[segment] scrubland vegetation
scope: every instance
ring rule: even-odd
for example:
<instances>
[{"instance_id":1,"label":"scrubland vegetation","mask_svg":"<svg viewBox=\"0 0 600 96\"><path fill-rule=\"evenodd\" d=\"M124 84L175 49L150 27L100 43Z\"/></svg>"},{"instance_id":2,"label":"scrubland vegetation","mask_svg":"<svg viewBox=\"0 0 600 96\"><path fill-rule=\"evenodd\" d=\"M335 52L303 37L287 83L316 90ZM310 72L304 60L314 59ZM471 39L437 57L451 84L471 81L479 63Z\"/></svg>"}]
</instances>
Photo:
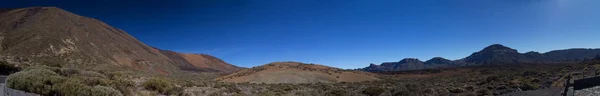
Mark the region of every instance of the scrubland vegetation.
<instances>
[{"instance_id":1,"label":"scrubland vegetation","mask_svg":"<svg viewBox=\"0 0 600 96\"><path fill-rule=\"evenodd\" d=\"M84 96L119 96L142 95L172 95L195 96L393 96L452 95L479 96L498 95L521 90L523 91L540 89L554 87L562 87L565 79L571 72L573 77L578 78L585 76L599 75L600 71L600 62L596 61L589 61L584 63L568 65L547 65L543 66L533 65L511 66L487 66L432 70L411 71L395 73L379 73L379 77L383 80L364 82L356 82L297 84L275 84L253 83L230 83L211 81L219 75L213 74L177 74L166 76L149 76L132 72L125 72L117 71L113 72L103 71L89 71L70 68L51 67L46 65L34 66L30 66L20 71L9 76L7 84L8 87L29 92L45 95Z\"/></svg>"}]
</instances>

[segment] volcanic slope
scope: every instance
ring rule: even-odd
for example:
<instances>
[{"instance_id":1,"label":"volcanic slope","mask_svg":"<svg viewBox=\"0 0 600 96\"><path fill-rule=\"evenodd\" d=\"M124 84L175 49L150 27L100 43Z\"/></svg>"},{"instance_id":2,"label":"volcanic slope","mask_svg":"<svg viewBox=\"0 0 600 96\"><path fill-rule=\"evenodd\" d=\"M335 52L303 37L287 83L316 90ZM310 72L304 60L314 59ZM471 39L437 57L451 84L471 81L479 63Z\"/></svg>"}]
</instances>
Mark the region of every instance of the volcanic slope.
<instances>
[{"instance_id":1,"label":"volcanic slope","mask_svg":"<svg viewBox=\"0 0 600 96\"><path fill-rule=\"evenodd\" d=\"M113 27L99 20L85 17L54 7L29 7L31 8L9 9L4 9L0 10L0 38L0 59L21 66L27 66L39 64L46 64L50 63L59 64L64 67L85 68L97 70L124 70L122 68L138 70L152 73L169 74L176 72L180 72L182 69L180 65L193 64L197 61L207 65L216 65L213 67L205 67L228 72L239 70L226 63L211 56L204 55L196 56L183 56L185 61L191 63L176 63L176 61L162 53L159 49L153 48L139 41L135 38L124 31ZM204 66L188 66L191 67L200 67L204 68ZM223 66L227 68L218 68Z\"/></svg>"},{"instance_id":2,"label":"volcanic slope","mask_svg":"<svg viewBox=\"0 0 600 96\"><path fill-rule=\"evenodd\" d=\"M379 80L376 75L371 73L359 71L353 71L330 67L321 65L313 64L308 64L297 62L275 62L249 69L245 69L229 75L217 78L216 81L231 82L240 83L244 82L257 83L316 83L320 82L323 83L346 82L353 82L370 81Z\"/></svg>"},{"instance_id":3,"label":"volcanic slope","mask_svg":"<svg viewBox=\"0 0 600 96\"><path fill-rule=\"evenodd\" d=\"M216 57L205 54L193 54L179 53L171 51L165 50L160 50L161 52L162 53L168 57L175 63L180 67L180 69L188 71L205 72L218 72L231 73L236 72L244 68L238 67L230 64Z\"/></svg>"}]
</instances>

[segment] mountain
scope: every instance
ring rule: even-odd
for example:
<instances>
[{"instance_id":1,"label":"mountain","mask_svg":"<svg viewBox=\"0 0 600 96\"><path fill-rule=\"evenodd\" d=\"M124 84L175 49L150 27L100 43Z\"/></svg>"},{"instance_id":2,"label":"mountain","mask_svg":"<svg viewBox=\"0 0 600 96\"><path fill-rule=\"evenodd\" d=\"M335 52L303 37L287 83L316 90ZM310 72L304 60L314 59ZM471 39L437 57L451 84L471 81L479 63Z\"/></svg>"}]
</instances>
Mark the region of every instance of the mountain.
<instances>
[{"instance_id":1,"label":"mountain","mask_svg":"<svg viewBox=\"0 0 600 96\"><path fill-rule=\"evenodd\" d=\"M384 67L389 69L386 70L391 71L408 70L423 69L425 64L421 61L419 59L413 58L406 58L398 62L385 62L380 65Z\"/></svg>"},{"instance_id":2,"label":"mountain","mask_svg":"<svg viewBox=\"0 0 600 96\"><path fill-rule=\"evenodd\" d=\"M600 49L590 49L578 48L559 50L555 50L544 53L535 52L533 51L524 53L520 53L516 50L499 44L495 44L488 46L479 51L472 54L462 59L452 61L441 57L435 57L423 63L417 60L419 59L410 58L404 59L399 62L386 62L379 65L371 64L367 67L358 70L375 72L380 71L392 71L415 70L426 69L460 67L461 66L486 65L495 65L499 64L503 65L520 64L553 64L576 63L582 61L586 59L591 59L595 56L600 54Z\"/></svg>"},{"instance_id":3,"label":"mountain","mask_svg":"<svg viewBox=\"0 0 600 96\"><path fill-rule=\"evenodd\" d=\"M591 59L595 57L596 55L600 54L600 49L595 49L577 48L571 48L573 49L556 50L550 51L543 54L547 58L552 60L550 61L556 62L575 61L579 61L585 59Z\"/></svg>"},{"instance_id":4,"label":"mountain","mask_svg":"<svg viewBox=\"0 0 600 96\"><path fill-rule=\"evenodd\" d=\"M489 46L478 52L476 52L469 56L463 59L465 63L466 62L470 64L518 64L522 62L524 61L522 60L527 60L530 58L527 58L516 50L499 44L494 44Z\"/></svg>"},{"instance_id":5,"label":"mountain","mask_svg":"<svg viewBox=\"0 0 600 96\"><path fill-rule=\"evenodd\" d=\"M440 57L435 57L429 60L425 61L425 69L443 68L453 67L456 66L460 66L458 65L454 62L455 61L450 60Z\"/></svg>"},{"instance_id":6,"label":"mountain","mask_svg":"<svg viewBox=\"0 0 600 96\"><path fill-rule=\"evenodd\" d=\"M454 62L450 60L440 57L435 57L431 59L426 61L425 64L429 65L433 65L446 64L453 64Z\"/></svg>"},{"instance_id":7,"label":"mountain","mask_svg":"<svg viewBox=\"0 0 600 96\"><path fill-rule=\"evenodd\" d=\"M131 69L154 73L167 74L182 71L181 65L185 64L198 65L189 67L207 68L227 72L238 70L223 61L207 55L193 55L176 53L175 56L183 57L183 59L174 59L172 54L166 54L160 50L146 45L124 31L113 27L99 20L85 17L54 7L33 7L29 8L25 8L6 10L0 10L0 42L0 59L22 66L27 66L39 64L55 63L65 67L85 68L97 70L120 70L119 68Z\"/></svg>"},{"instance_id":8,"label":"mountain","mask_svg":"<svg viewBox=\"0 0 600 96\"><path fill-rule=\"evenodd\" d=\"M205 54L189 54L179 53L167 50L160 50L160 52L164 54L172 60L180 69L188 71L207 72L219 72L232 73L240 70L244 68L239 67L229 64L222 60L212 56Z\"/></svg>"},{"instance_id":9,"label":"mountain","mask_svg":"<svg viewBox=\"0 0 600 96\"><path fill-rule=\"evenodd\" d=\"M406 58L400 61L396 62L385 62L380 65L371 64L367 67L359 69L359 70L366 71L374 72L381 71L394 71L413 70L428 69L439 68L443 68L456 66L454 61L449 60L441 57L435 57L425 62L420 61L419 59L413 58Z\"/></svg>"},{"instance_id":10,"label":"mountain","mask_svg":"<svg viewBox=\"0 0 600 96\"><path fill-rule=\"evenodd\" d=\"M264 65L255 67L248 69L246 69L224 76L214 79L218 81L240 83L244 82L257 83L316 83L320 82L323 83L346 82L351 82L370 81L379 80L374 74L366 72L339 69L321 65L313 64L308 64L297 62L275 62Z\"/></svg>"}]
</instances>

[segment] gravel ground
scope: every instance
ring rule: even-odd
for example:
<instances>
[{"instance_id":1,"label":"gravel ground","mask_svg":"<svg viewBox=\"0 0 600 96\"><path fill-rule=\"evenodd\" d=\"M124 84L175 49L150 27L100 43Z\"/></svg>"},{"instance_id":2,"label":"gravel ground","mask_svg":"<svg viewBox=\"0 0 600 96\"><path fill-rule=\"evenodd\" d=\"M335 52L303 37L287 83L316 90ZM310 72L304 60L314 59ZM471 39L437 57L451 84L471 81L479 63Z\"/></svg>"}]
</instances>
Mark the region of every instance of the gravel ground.
<instances>
[{"instance_id":1,"label":"gravel ground","mask_svg":"<svg viewBox=\"0 0 600 96\"><path fill-rule=\"evenodd\" d=\"M595 86L597 87L588 88L586 89L578 90L575 92L575 96L600 96L600 86Z\"/></svg>"},{"instance_id":2,"label":"gravel ground","mask_svg":"<svg viewBox=\"0 0 600 96\"><path fill-rule=\"evenodd\" d=\"M501 95L499 96L561 96L561 95L563 88L548 88L544 89L528 91L523 91L513 92Z\"/></svg>"}]
</instances>

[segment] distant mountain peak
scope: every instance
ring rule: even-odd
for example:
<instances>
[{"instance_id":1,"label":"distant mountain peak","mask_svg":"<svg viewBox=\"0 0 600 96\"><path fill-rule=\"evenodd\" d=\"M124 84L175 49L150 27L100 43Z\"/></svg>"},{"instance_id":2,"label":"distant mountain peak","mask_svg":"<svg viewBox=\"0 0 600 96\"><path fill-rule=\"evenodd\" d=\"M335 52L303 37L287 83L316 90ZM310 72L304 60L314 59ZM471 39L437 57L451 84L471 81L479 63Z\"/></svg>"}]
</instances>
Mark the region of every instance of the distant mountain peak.
<instances>
[{"instance_id":1,"label":"distant mountain peak","mask_svg":"<svg viewBox=\"0 0 600 96\"><path fill-rule=\"evenodd\" d=\"M435 57L429 60L425 61L426 64L453 64L453 61L446 59L442 57Z\"/></svg>"},{"instance_id":2,"label":"distant mountain peak","mask_svg":"<svg viewBox=\"0 0 600 96\"><path fill-rule=\"evenodd\" d=\"M420 59L414 58L405 58L402 60L398 62L401 63L414 63L423 62L419 60Z\"/></svg>"},{"instance_id":3,"label":"distant mountain peak","mask_svg":"<svg viewBox=\"0 0 600 96\"><path fill-rule=\"evenodd\" d=\"M482 51L512 51L517 52L517 50L510 48L500 44L493 44L489 46L484 48Z\"/></svg>"}]
</instances>

